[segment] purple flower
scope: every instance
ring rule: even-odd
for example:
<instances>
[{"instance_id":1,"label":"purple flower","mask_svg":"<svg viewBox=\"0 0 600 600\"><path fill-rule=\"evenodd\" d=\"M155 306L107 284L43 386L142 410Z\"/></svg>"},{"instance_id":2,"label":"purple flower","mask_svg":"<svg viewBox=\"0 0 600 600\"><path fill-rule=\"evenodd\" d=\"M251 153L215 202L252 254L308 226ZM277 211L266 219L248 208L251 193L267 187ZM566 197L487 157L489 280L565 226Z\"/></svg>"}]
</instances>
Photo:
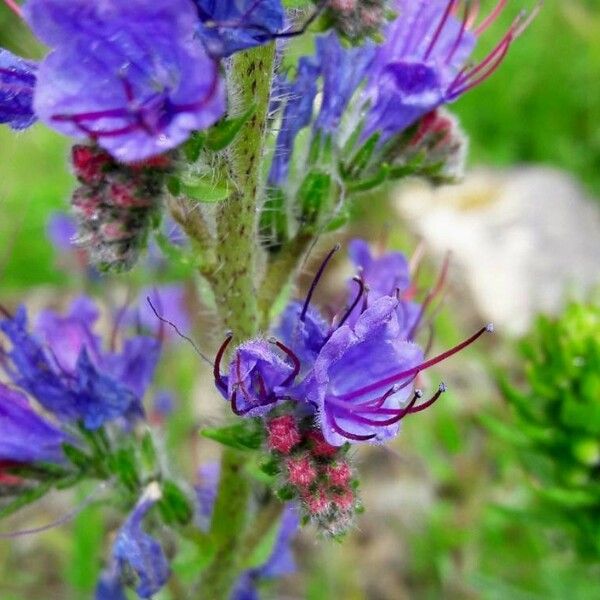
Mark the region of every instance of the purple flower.
<instances>
[{"instance_id":1,"label":"purple flower","mask_svg":"<svg viewBox=\"0 0 600 600\"><path fill-rule=\"evenodd\" d=\"M33 93L36 81L36 66L33 62L27 61L14 55L8 51L0 48L0 123L6 123L12 128L17 130L24 129L32 125L36 120L33 110Z\"/></svg>"},{"instance_id":2,"label":"purple flower","mask_svg":"<svg viewBox=\"0 0 600 600\"><path fill-rule=\"evenodd\" d=\"M368 441L381 443L397 435L403 408L412 395L412 373L399 378L393 376L411 369L423 363L423 353L420 347L402 338L402 332L397 316L398 300L390 297L382 297L361 314L354 326L344 325L335 330L320 352L309 375L299 387L297 397L303 396L317 408L322 430L326 441L333 446L343 445L346 441L361 442Z\"/></svg>"},{"instance_id":3,"label":"purple flower","mask_svg":"<svg viewBox=\"0 0 600 600\"><path fill-rule=\"evenodd\" d=\"M207 53L214 58L220 58L228 56L236 52L263 44L273 39L282 29L284 25L285 13L280 0L193 0L197 6L200 19L198 34L205 46Z\"/></svg>"},{"instance_id":4,"label":"purple flower","mask_svg":"<svg viewBox=\"0 0 600 600\"><path fill-rule=\"evenodd\" d=\"M190 0L159 0L149 3L144 0L90 2L86 0L28 0L23 13L33 30L52 50L39 67L34 99L35 114L46 124L66 135L93 139L121 162L136 162L161 154L185 141L192 131L208 127L222 116L225 106L224 91L217 65L204 51L201 44L194 37L198 17Z\"/></svg>"},{"instance_id":5,"label":"purple flower","mask_svg":"<svg viewBox=\"0 0 600 600\"><path fill-rule=\"evenodd\" d=\"M310 365L316 358L325 342L330 331L330 327L318 311L304 302L294 300L287 305L280 319L279 325L275 331L275 335L284 342L297 357L303 365Z\"/></svg>"},{"instance_id":6,"label":"purple flower","mask_svg":"<svg viewBox=\"0 0 600 600\"><path fill-rule=\"evenodd\" d=\"M157 483L151 483L119 531L113 546L112 561L108 568L103 574L96 589L96 600L118 600L126 597L124 591L122 583L125 573L134 573L138 581L136 591L140 598L150 598L164 586L170 575L168 562L160 544L157 540L144 531L143 522L148 512L161 497L161 492Z\"/></svg>"},{"instance_id":7,"label":"purple flower","mask_svg":"<svg viewBox=\"0 0 600 600\"><path fill-rule=\"evenodd\" d=\"M317 90L317 78L319 74L319 69L316 62L303 56L299 61L297 74L294 82L287 85L281 84L287 99L276 144L268 181L271 186L280 186L284 184L288 177L291 157L293 152L295 140L300 130L309 125L313 114L313 105Z\"/></svg>"},{"instance_id":8,"label":"purple flower","mask_svg":"<svg viewBox=\"0 0 600 600\"><path fill-rule=\"evenodd\" d=\"M378 256L374 256L367 242L359 239L354 239L349 243L348 250L349 257L358 270L361 283L368 291L366 298L371 303L385 296L394 296L400 300L397 311L399 323L402 329L401 338L410 340L415 334L421 312L421 305L410 300L413 292L410 276L409 265L405 255L399 252L385 252ZM357 302L348 317L348 323L353 324L366 307L365 303ZM356 295L354 284L349 291L350 303Z\"/></svg>"},{"instance_id":9,"label":"purple flower","mask_svg":"<svg viewBox=\"0 0 600 600\"><path fill-rule=\"evenodd\" d=\"M333 133L338 129L343 114L350 100L360 85L375 54L375 47L369 41L362 46L348 49L343 48L337 35L333 32L326 36L320 37L316 39L317 57L323 78L323 96L320 112L315 124L315 129L329 134Z\"/></svg>"},{"instance_id":10,"label":"purple flower","mask_svg":"<svg viewBox=\"0 0 600 600\"><path fill-rule=\"evenodd\" d=\"M68 437L64 432L34 410L25 395L0 383L0 461L14 461L18 463L30 463L38 461L49 462L61 462L64 458L62 450L62 444L68 441Z\"/></svg>"},{"instance_id":11,"label":"purple flower","mask_svg":"<svg viewBox=\"0 0 600 600\"><path fill-rule=\"evenodd\" d=\"M287 400L287 390L299 372L300 364L295 354L279 341L270 342L262 339L249 340L236 348L226 377L220 374L219 367L222 356L231 338L228 337L216 357L215 380L217 387L226 399L230 401L234 412L238 415L252 417L266 415L276 404Z\"/></svg>"},{"instance_id":12,"label":"purple flower","mask_svg":"<svg viewBox=\"0 0 600 600\"><path fill-rule=\"evenodd\" d=\"M467 62L479 37L496 18L506 4L506 0L501 0L489 16L478 27L473 27L479 3L462 3L458 0L395 0L399 16L387 29L385 43L380 46L370 68L366 96L373 106L368 112L363 138L367 138L379 131L385 139L404 130L428 112L455 99L487 78L500 65L510 46L531 20L520 14L494 49L477 65L469 66Z\"/></svg>"},{"instance_id":13,"label":"purple flower","mask_svg":"<svg viewBox=\"0 0 600 600\"><path fill-rule=\"evenodd\" d=\"M140 416L143 412L141 399L152 378L159 354L159 343L153 339L140 336L125 340L122 352L103 352L99 339L91 330L99 314L90 299L80 297L72 305L70 313L65 318L51 311L43 311L33 335L28 330L25 308L20 307L14 317L6 317L0 321L0 327L12 344L10 351L2 350L3 366L13 383L34 397L46 410L67 421L82 421L87 429L96 429L106 422L122 417L130 419Z\"/></svg>"}]
</instances>

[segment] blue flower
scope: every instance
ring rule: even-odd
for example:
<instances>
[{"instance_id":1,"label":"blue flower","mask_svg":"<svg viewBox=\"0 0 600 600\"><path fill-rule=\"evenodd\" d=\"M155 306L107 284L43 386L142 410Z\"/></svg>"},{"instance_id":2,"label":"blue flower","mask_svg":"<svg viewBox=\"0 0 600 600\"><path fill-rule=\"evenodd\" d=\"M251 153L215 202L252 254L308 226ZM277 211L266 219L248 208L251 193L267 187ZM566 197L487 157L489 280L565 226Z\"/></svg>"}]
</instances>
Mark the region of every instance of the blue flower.
<instances>
[{"instance_id":1,"label":"blue flower","mask_svg":"<svg viewBox=\"0 0 600 600\"><path fill-rule=\"evenodd\" d=\"M64 458L61 445L69 440L68 435L55 425L35 411L25 395L0 383L0 461L13 461L19 463L31 463L39 461L48 462L61 462Z\"/></svg>"},{"instance_id":2,"label":"blue flower","mask_svg":"<svg viewBox=\"0 0 600 600\"><path fill-rule=\"evenodd\" d=\"M393 375L412 369L423 362L423 353L420 347L404 339L397 315L398 300L391 297L382 297L361 314L354 326L344 325L335 330L321 350L308 376L300 386L296 396L303 397L317 407L319 419L325 440L333 446L342 446L346 441L361 442L368 441L381 443L393 437L397 434L404 407L413 394L411 385L401 385L411 381L414 372L400 378Z\"/></svg>"},{"instance_id":3,"label":"blue flower","mask_svg":"<svg viewBox=\"0 0 600 600\"><path fill-rule=\"evenodd\" d=\"M479 26L474 26L479 3L463 3L464 8L459 9L460 2L456 0L396 0L396 9L399 15L387 28L385 43L380 46L370 68L365 96L371 104L362 136L366 138L379 131L384 139L404 130L426 114L443 104L449 103L480 83L493 73L503 60L510 46L531 20L520 14L492 51L478 64L471 66L467 63L479 37L493 22L506 4L505 0L500 1L490 15Z\"/></svg>"},{"instance_id":4,"label":"blue flower","mask_svg":"<svg viewBox=\"0 0 600 600\"><path fill-rule=\"evenodd\" d=\"M27 61L14 55L6 50L0 48L0 123L6 123L12 128L17 130L24 129L32 125L36 120L33 110L33 94L36 81L36 66L33 62Z\"/></svg>"},{"instance_id":5,"label":"blue flower","mask_svg":"<svg viewBox=\"0 0 600 600\"><path fill-rule=\"evenodd\" d=\"M397 310L399 323L402 329L401 338L406 339L413 339L421 313L422 305L411 300L414 290L411 282L408 262L404 254L397 252L384 252L379 257L373 254L368 244L364 240L354 239L348 244L348 254L358 271L361 283L368 291L365 298L370 303L384 296L394 296L400 300ZM366 306L364 302L357 302L348 316L347 324L353 324ZM350 305L356 295L355 285L351 285L349 292Z\"/></svg>"},{"instance_id":6,"label":"blue flower","mask_svg":"<svg viewBox=\"0 0 600 600\"><path fill-rule=\"evenodd\" d=\"M148 512L161 497L161 492L157 483L151 483L147 488L135 507L119 531L113 546L111 563L102 575L96 589L96 600L119 600L125 597L123 582L132 572L137 579L136 592L140 598L150 598L164 586L170 575L169 565L160 543L143 529L143 522Z\"/></svg>"},{"instance_id":7,"label":"blue flower","mask_svg":"<svg viewBox=\"0 0 600 600\"><path fill-rule=\"evenodd\" d=\"M225 95L217 64L208 56L195 36L197 16L193 3L188 0L159 0L149 3L143 0L90 2L86 0L29 0L24 7L24 16L37 36L53 49L38 67L33 104L36 116L49 126L67 135L92 139L122 162L136 162L161 154L185 141L192 131L208 127L221 117L225 109Z\"/></svg>"},{"instance_id":8,"label":"blue flower","mask_svg":"<svg viewBox=\"0 0 600 600\"><path fill-rule=\"evenodd\" d=\"M82 421L87 429L96 429L106 422L122 417L133 420L144 414L141 400L152 378L158 360L160 348L157 340L141 336L126 339L121 352L103 352L99 338L92 331L98 312L92 301L84 297L74 301L69 315L63 317L51 311L42 311L33 335L28 330L26 311L21 306L13 317L6 317L0 321L0 328L11 342L11 351L2 351L5 356L3 366L13 383L36 399L41 406L61 419L71 422Z\"/></svg>"},{"instance_id":9,"label":"blue flower","mask_svg":"<svg viewBox=\"0 0 600 600\"><path fill-rule=\"evenodd\" d=\"M325 36L316 39L317 57L323 79L323 94L320 112L315 123L315 129L330 134L334 133L338 129L343 115L352 97L359 87L375 54L375 46L369 41L362 46L348 49L343 48L337 35L333 32Z\"/></svg>"},{"instance_id":10,"label":"blue flower","mask_svg":"<svg viewBox=\"0 0 600 600\"><path fill-rule=\"evenodd\" d=\"M280 0L194 0L198 9L200 20L198 33L209 55L215 58L220 58L228 56L236 52L257 46L272 40L284 27L285 13Z\"/></svg>"},{"instance_id":11,"label":"blue flower","mask_svg":"<svg viewBox=\"0 0 600 600\"><path fill-rule=\"evenodd\" d=\"M330 332L330 327L319 311L304 302L294 300L288 303L281 316L280 321L274 333L280 339L294 352L303 365L311 364L318 355Z\"/></svg>"},{"instance_id":12,"label":"blue flower","mask_svg":"<svg viewBox=\"0 0 600 600\"><path fill-rule=\"evenodd\" d=\"M295 140L299 132L311 122L313 111L313 105L317 90L317 78L319 74L319 68L314 60L304 57L299 60L297 74L293 83L281 84L281 91L287 98L283 114L279 133L277 137L275 149L268 180L270 185L279 187L287 181L291 157L293 152Z\"/></svg>"},{"instance_id":13,"label":"blue flower","mask_svg":"<svg viewBox=\"0 0 600 600\"><path fill-rule=\"evenodd\" d=\"M250 340L237 347L233 355L227 376L222 376L219 371L220 360L225 349L231 338L227 338L219 353L216 361L215 380L217 387L226 399L231 402L232 409L237 415L252 417L265 415L279 403L287 400L286 391L299 373L300 363L294 354L285 346L277 341L271 342L261 339Z\"/></svg>"}]
</instances>

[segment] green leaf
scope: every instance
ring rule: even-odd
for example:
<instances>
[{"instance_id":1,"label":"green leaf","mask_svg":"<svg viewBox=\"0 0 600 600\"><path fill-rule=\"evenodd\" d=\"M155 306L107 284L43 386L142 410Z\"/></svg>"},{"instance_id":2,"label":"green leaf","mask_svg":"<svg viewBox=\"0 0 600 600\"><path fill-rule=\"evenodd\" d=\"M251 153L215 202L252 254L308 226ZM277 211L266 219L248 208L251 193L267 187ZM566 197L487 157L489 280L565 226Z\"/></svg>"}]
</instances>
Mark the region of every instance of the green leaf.
<instances>
[{"instance_id":1,"label":"green leaf","mask_svg":"<svg viewBox=\"0 0 600 600\"><path fill-rule=\"evenodd\" d=\"M303 181L297 193L297 201L301 211L301 220L304 225L312 225L317 223L320 215L328 204L331 191L332 178L329 174L315 168L309 172Z\"/></svg>"},{"instance_id":2,"label":"green leaf","mask_svg":"<svg viewBox=\"0 0 600 600\"><path fill-rule=\"evenodd\" d=\"M206 138L206 134L203 132L194 132L190 138L186 142L183 146L183 151L187 160L192 163L197 161L203 148L205 144Z\"/></svg>"},{"instance_id":3,"label":"green leaf","mask_svg":"<svg viewBox=\"0 0 600 600\"><path fill-rule=\"evenodd\" d=\"M183 195L203 203L215 203L227 199L230 194L229 186L226 183L213 181L212 178L202 178L189 183L180 180L180 190Z\"/></svg>"},{"instance_id":4,"label":"green leaf","mask_svg":"<svg viewBox=\"0 0 600 600\"><path fill-rule=\"evenodd\" d=\"M257 107L252 106L244 113L237 117L222 120L209 130L206 134L205 144L208 149L214 151L221 151L232 143L242 127L254 113Z\"/></svg>"},{"instance_id":5,"label":"green leaf","mask_svg":"<svg viewBox=\"0 0 600 600\"><path fill-rule=\"evenodd\" d=\"M358 176L366 167L369 163L379 142L380 137L380 133L373 133L355 154L348 165L344 170L347 174L349 179L353 179Z\"/></svg>"},{"instance_id":6,"label":"green leaf","mask_svg":"<svg viewBox=\"0 0 600 600\"><path fill-rule=\"evenodd\" d=\"M62 445L63 451L69 461L80 470L85 470L91 465L92 459L85 453L80 450L76 447L70 444L66 443Z\"/></svg>"},{"instance_id":7,"label":"green leaf","mask_svg":"<svg viewBox=\"0 0 600 600\"><path fill-rule=\"evenodd\" d=\"M296 490L293 486L289 485L285 485L276 492L276 496L282 501L286 502L291 500L295 498L297 494Z\"/></svg>"},{"instance_id":8,"label":"green leaf","mask_svg":"<svg viewBox=\"0 0 600 600\"><path fill-rule=\"evenodd\" d=\"M123 485L130 490L135 491L139 488L140 484L137 468L135 454L133 449L121 448L116 453L109 457L109 467L112 473L116 475Z\"/></svg>"},{"instance_id":9,"label":"green leaf","mask_svg":"<svg viewBox=\"0 0 600 600\"><path fill-rule=\"evenodd\" d=\"M356 193L368 191L384 183L390 174L390 168L388 164L383 164L375 175L367 179L360 180L355 183L349 183L347 187L349 193Z\"/></svg>"},{"instance_id":10,"label":"green leaf","mask_svg":"<svg viewBox=\"0 0 600 600\"><path fill-rule=\"evenodd\" d=\"M43 497L47 492L51 490L53 486L52 482L47 481L27 490L21 492L17 498L0 508L0 519L10 515L17 511L21 508Z\"/></svg>"},{"instance_id":11,"label":"green leaf","mask_svg":"<svg viewBox=\"0 0 600 600\"><path fill-rule=\"evenodd\" d=\"M208 428L204 429L200 432L202 436L211 439L231 448L244 451L253 450L257 450L262 446L264 439L264 429L260 419L247 419L233 425L217 428Z\"/></svg>"},{"instance_id":12,"label":"green leaf","mask_svg":"<svg viewBox=\"0 0 600 600\"><path fill-rule=\"evenodd\" d=\"M193 516L193 510L186 495L173 481L166 480L161 483L162 497L158 502L158 506L164 521L168 524L176 524L185 525L190 522Z\"/></svg>"}]
</instances>

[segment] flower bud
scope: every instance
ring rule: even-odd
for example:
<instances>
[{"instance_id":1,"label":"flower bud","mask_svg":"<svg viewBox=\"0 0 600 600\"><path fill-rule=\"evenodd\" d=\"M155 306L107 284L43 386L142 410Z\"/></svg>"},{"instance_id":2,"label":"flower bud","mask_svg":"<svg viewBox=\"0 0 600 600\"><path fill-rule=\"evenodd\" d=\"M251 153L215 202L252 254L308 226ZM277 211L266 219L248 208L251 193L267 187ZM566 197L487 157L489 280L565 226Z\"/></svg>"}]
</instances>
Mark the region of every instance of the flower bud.
<instances>
[{"instance_id":1,"label":"flower bud","mask_svg":"<svg viewBox=\"0 0 600 600\"><path fill-rule=\"evenodd\" d=\"M268 440L268 445L270 449L283 454L288 454L294 447L300 443L301 437L295 420L292 415L285 415L271 419L267 424Z\"/></svg>"}]
</instances>

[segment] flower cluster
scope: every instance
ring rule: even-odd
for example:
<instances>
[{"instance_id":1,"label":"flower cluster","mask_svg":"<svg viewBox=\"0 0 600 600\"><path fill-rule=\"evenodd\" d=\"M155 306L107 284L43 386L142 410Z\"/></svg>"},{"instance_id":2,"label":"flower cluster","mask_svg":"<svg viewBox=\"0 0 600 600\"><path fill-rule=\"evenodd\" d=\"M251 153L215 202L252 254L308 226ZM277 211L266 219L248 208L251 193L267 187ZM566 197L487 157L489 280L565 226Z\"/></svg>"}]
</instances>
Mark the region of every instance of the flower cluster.
<instances>
[{"instance_id":1,"label":"flower cluster","mask_svg":"<svg viewBox=\"0 0 600 600\"><path fill-rule=\"evenodd\" d=\"M48 310L41 313L33 332L29 331L25 307L20 307L14 316L6 313L0 321L0 329L11 346L0 345L0 364L12 386L0 385L0 461L36 468L39 463L65 463L64 444L79 446L83 443L82 433L97 432L109 423L119 423L121 428L128 428L143 416L142 398L153 376L160 350L157 340L141 336L132 337L126 340L121 351L103 350L99 338L93 331L93 326L98 317L98 311L90 299L82 297L74 301L67 317Z\"/></svg>"},{"instance_id":2,"label":"flower cluster","mask_svg":"<svg viewBox=\"0 0 600 600\"><path fill-rule=\"evenodd\" d=\"M310 418L298 418L293 414L285 413L266 420L267 438L267 445L271 452L273 464L279 472L282 486L279 491L280 498L298 498L305 521L313 521L319 530L330 536L339 536L346 532L352 523L354 515L362 508L356 493L358 482L355 478L347 453L348 445L341 448L330 445L324 438L321 432L315 428Z\"/></svg>"},{"instance_id":3,"label":"flower cluster","mask_svg":"<svg viewBox=\"0 0 600 600\"><path fill-rule=\"evenodd\" d=\"M276 407L290 401L299 414L312 414L328 444L338 448L346 443L382 443L398 434L400 420L424 409L436 401L446 388L442 383L431 399L419 404L422 393L413 386L420 373L466 347L492 327L483 327L468 339L438 356L425 360L423 348L414 340L425 320L426 310L441 289L446 268L442 271L441 279L420 303L415 300L416 289L411 281L408 262L401 253L389 253L374 257L365 242L356 239L350 246L352 258L360 273L353 279L354 290L350 290L346 306L329 321L309 305L316 286L336 248L331 251L319 269L305 302L293 301L287 306L275 331L276 338L256 339L243 343L235 349L227 374L220 373L220 363L231 338L227 338L216 357L215 378L217 387L230 403L234 412L242 416L266 416ZM293 438L280 442L292 446Z\"/></svg>"},{"instance_id":4,"label":"flower cluster","mask_svg":"<svg viewBox=\"0 0 600 600\"><path fill-rule=\"evenodd\" d=\"M385 42L378 46L370 41L359 47L345 48L334 31L316 40L316 56L301 59L295 83L289 84L288 97L276 146L270 180L271 185L281 185L288 171L294 142L299 130L313 122L312 143L313 153L327 149L332 141L342 163L352 158L346 154L362 146L375 136L377 152L373 153L371 165L386 163L405 165L409 156L395 151L394 145L404 133L433 111L451 102L489 77L502 62L510 46L532 19L521 12L491 52L478 63L471 65L469 60L478 39L493 23L508 2L499 2L493 11L477 25L478 3L457 0L431 1L395 0L397 17L385 27ZM318 90L305 84L310 64L310 81L314 82L316 73L323 79L322 100L318 114L313 118L312 102ZM445 144L442 159L456 162L465 151L452 135L454 142ZM333 4L340 15L366 10L369 3L338 2ZM353 171L352 176L370 174Z\"/></svg>"}]
</instances>

